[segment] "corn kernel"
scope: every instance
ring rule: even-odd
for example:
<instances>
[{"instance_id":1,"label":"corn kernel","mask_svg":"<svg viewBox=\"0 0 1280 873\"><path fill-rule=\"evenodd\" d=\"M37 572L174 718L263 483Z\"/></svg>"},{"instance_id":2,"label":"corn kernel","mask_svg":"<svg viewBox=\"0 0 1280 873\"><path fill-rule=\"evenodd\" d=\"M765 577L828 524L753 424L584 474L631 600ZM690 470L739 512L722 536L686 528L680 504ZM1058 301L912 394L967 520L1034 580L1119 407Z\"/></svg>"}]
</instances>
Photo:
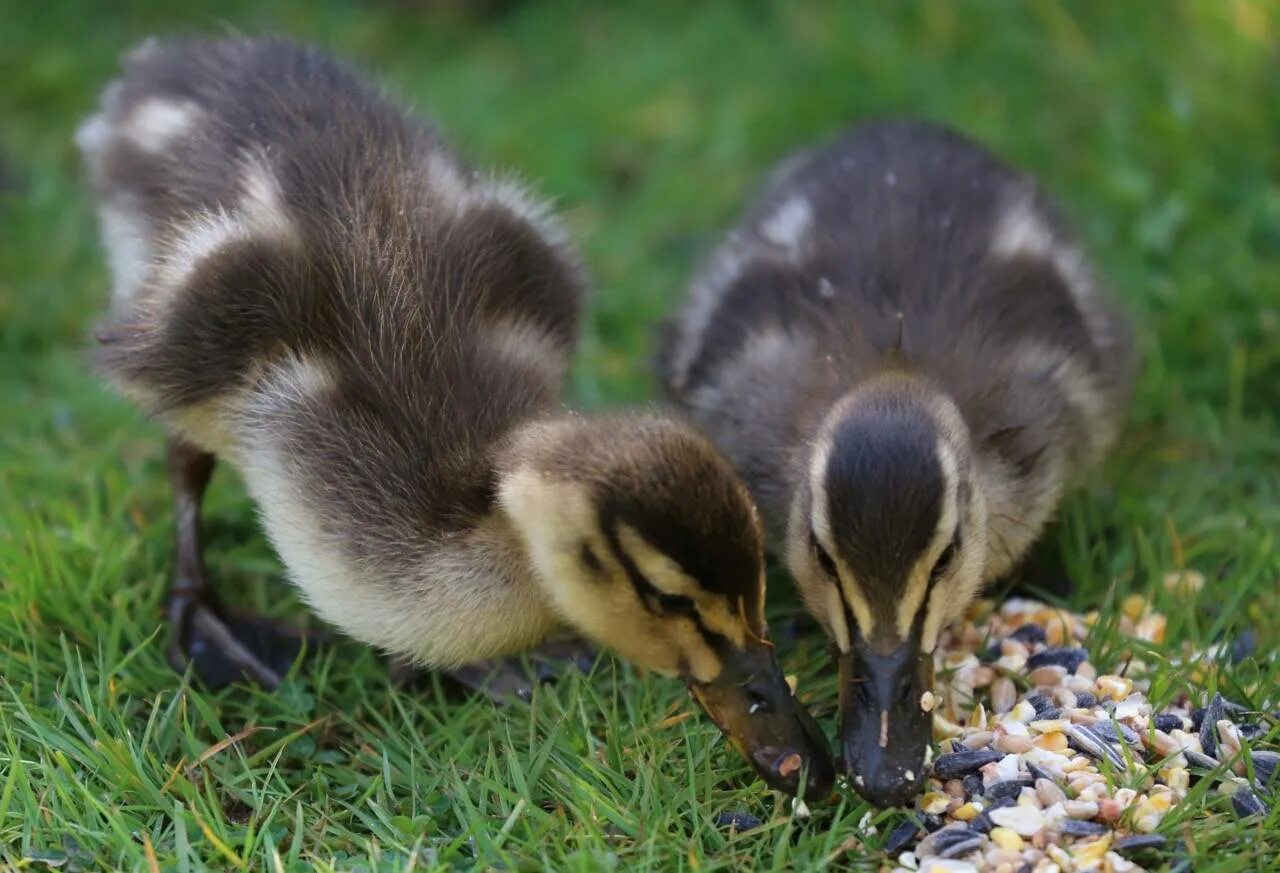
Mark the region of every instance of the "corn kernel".
<instances>
[{"instance_id":1,"label":"corn kernel","mask_svg":"<svg viewBox=\"0 0 1280 873\"><path fill-rule=\"evenodd\" d=\"M1133 594L1124 598L1121 603L1121 612L1135 622L1139 621L1143 616L1147 608L1147 603L1146 598L1138 594Z\"/></svg>"},{"instance_id":2,"label":"corn kernel","mask_svg":"<svg viewBox=\"0 0 1280 873\"><path fill-rule=\"evenodd\" d=\"M1065 751L1068 747L1068 740L1065 734L1059 731L1054 731L1048 733L1042 734L1033 740L1033 745L1046 751L1059 752Z\"/></svg>"},{"instance_id":3,"label":"corn kernel","mask_svg":"<svg viewBox=\"0 0 1280 873\"><path fill-rule=\"evenodd\" d=\"M936 791L927 793L921 798L920 805L921 811L927 814L935 815L939 815L945 812L950 804L951 798L945 793Z\"/></svg>"},{"instance_id":4,"label":"corn kernel","mask_svg":"<svg viewBox=\"0 0 1280 873\"><path fill-rule=\"evenodd\" d=\"M1005 827L996 827L991 830L989 835L992 841L996 843L1000 848L1017 851L1021 851L1024 845L1024 841L1020 835L1012 829Z\"/></svg>"}]
</instances>

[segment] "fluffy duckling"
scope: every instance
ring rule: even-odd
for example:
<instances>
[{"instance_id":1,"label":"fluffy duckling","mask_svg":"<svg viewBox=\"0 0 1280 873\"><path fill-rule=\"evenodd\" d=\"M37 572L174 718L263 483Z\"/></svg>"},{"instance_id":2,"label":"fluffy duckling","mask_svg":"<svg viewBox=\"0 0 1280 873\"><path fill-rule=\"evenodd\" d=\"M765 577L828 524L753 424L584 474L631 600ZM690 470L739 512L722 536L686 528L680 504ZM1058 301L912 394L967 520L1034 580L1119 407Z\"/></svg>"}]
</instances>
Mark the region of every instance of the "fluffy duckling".
<instances>
[{"instance_id":1,"label":"fluffy duckling","mask_svg":"<svg viewBox=\"0 0 1280 873\"><path fill-rule=\"evenodd\" d=\"M1035 183L956 132L927 122L873 123L784 163L757 204L699 274L681 315L666 329L660 367L667 390L737 465L761 507L772 547L783 553L807 605L839 650L843 758L860 793L879 806L902 803L918 788L931 725L920 699L932 683L932 654L942 627L961 615L983 585L1013 569L1056 509L1064 490L1090 470L1116 439L1131 388L1130 328L1104 296L1079 246Z\"/></svg>"},{"instance_id":2,"label":"fluffy duckling","mask_svg":"<svg viewBox=\"0 0 1280 873\"><path fill-rule=\"evenodd\" d=\"M114 313L101 335L101 365L114 386L166 425L177 520L177 570L169 601L174 664L215 678L244 674L269 687L281 679L269 629L233 620L214 595L200 544L200 501L217 457L239 470L292 581L318 615L359 640L421 665L446 668L519 651L567 628L651 670L680 678L770 784L785 790L825 794L834 777L823 737L789 691L765 634L762 536L753 503L725 458L684 424L635 414L582 419L564 411L558 397L583 306L584 274L561 229L521 187L474 173L428 124L404 114L362 79L321 53L285 42L236 39L145 44L125 59L125 72L77 135L97 193L103 234L114 277Z\"/></svg>"}]
</instances>

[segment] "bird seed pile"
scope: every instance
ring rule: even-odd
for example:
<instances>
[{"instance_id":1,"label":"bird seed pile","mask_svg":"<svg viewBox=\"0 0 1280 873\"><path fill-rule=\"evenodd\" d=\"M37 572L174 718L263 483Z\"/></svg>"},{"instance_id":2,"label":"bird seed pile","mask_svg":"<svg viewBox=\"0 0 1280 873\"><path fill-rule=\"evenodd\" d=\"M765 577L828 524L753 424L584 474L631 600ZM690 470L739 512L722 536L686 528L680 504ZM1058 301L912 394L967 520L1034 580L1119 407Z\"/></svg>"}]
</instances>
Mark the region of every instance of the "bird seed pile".
<instances>
[{"instance_id":1,"label":"bird seed pile","mask_svg":"<svg viewBox=\"0 0 1280 873\"><path fill-rule=\"evenodd\" d=\"M1237 816L1263 815L1277 799L1279 754L1263 742L1275 721L1216 695L1208 700L1183 699L1156 713L1146 697L1145 665L1130 658L1122 675L1100 675L1081 644L1098 615L1076 615L1018 598L996 608L986 600L943 636L939 647L937 693L926 692L921 704L934 715L934 740L941 745L912 819L890 833L885 846L895 870L925 873L1100 871L1123 873L1145 869L1143 863L1179 865L1179 846L1157 831L1198 779L1212 779L1214 790L1229 795ZM1118 631L1131 639L1162 643L1166 621L1137 596L1123 601ZM1166 585L1193 587L1202 579L1187 573L1170 575ZM1188 660L1188 677L1196 682L1200 662Z\"/></svg>"}]
</instances>

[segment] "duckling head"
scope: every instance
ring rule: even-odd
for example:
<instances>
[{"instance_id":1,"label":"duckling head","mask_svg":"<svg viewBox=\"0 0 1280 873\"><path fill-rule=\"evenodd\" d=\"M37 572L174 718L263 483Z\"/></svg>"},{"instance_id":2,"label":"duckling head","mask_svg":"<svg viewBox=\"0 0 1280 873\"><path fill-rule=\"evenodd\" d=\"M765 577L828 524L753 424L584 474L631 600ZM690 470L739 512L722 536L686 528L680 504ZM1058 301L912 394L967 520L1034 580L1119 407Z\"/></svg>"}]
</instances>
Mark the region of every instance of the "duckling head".
<instances>
[{"instance_id":1,"label":"duckling head","mask_svg":"<svg viewBox=\"0 0 1280 873\"><path fill-rule=\"evenodd\" d=\"M766 634L764 611L765 583L761 527L753 503L728 463L705 439L670 420L644 417L557 420L528 426L516 436L499 465L498 501L523 541L540 586L565 622L590 639L641 666L683 680L701 706L770 786L795 794L824 798L830 791L835 773L824 736L786 683Z\"/></svg>"},{"instance_id":2,"label":"duckling head","mask_svg":"<svg viewBox=\"0 0 1280 873\"><path fill-rule=\"evenodd\" d=\"M974 477L968 428L952 400L926 383L902 373L884 375L855 389L832 408L818 432L793 504L788 531L787 561L806 602L831 637L840 672L841 743L845 764L857 792L879 806L899 805L910 799L923 783L924 758L931 735L931 716L923 709L922 694L933 686L933 654L941 628L962 615L980 588L985 557L987 518L984 497Z\"/></svg>"}]
</instances>

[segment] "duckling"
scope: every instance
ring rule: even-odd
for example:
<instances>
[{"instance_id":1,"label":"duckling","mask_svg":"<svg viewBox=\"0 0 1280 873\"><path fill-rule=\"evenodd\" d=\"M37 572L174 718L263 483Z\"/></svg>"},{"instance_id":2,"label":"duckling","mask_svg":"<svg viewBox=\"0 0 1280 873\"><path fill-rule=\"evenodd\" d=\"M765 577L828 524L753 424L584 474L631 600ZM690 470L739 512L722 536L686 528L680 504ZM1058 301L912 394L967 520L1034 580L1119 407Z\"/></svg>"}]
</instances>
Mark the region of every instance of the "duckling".
<instances>
[{"instance_id":1,"label":"duckling","mask_svg":"<svg viewBox=\"0 0 1280 873\"><path fill-rule=\"evenodd\" d=\"M760 505L771 549L783 554L805 603L832 640L840 671L841 744L845 763L860 794L880 806L901 804L918 789L931 728L921 695L932 686L933 653L942 627L962 616L982 586L1013 570L1054 513L1065 490L1092 470L1116 440L1130 393L1134 367L1128 323L1108 300L1078 243L1037 184L954 130L919 121L888 121L855 128L830 144L796 155L778 170L757 204L698 274L683 310L665 329L658 364L666 391L731 458Z\"/></svg>"},{"instance_id":2,"label":"duckling","mask_svg":"<svg viewBox=\"0 0 1280 873\"><path fill-rule=\"evenodd\" d=\"M174 666L276 686L282 677L270 629L234 621L213 590L201 547L201 499L217 458L238 469L293 583L317 615L356 639L419 665L446 669L523 650L566 628L657 673L678 677L769 783L792 794L829 792L833 771L822 734L790 692L765 635L762 532L753 502L723 455L685 424L655 415L624 413L580 418L561 407L560 388L576 338L587 283L561 226L519 184L474 172L429 124L403 113L362 77L314 49L277 40L148 42L125 58L123 79L105 89L100 110L77 133L96 193L113 279L113 311L101 333L100 364L110 383L165 425L176 516L177 569L168 600Z\"/></svg>"}]
</instances>

